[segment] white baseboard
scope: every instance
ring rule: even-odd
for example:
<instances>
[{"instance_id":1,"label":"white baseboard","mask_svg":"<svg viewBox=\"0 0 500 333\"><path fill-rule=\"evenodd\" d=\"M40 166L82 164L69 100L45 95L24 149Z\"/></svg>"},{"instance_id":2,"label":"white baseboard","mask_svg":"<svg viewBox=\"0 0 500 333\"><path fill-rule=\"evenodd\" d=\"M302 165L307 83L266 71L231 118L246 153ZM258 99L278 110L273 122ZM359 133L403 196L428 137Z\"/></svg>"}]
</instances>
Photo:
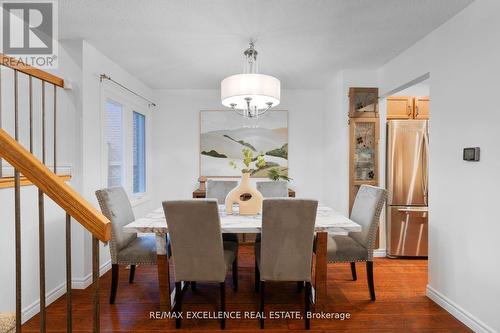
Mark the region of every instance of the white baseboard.
<instances>
[{"instance_id":1,"label":"white baseboard","mask_svg":"<svg viewBox=\"0 0 500 333\"><path fill-rule=\"evenodd\" d=\"M375 249L373 255L374 253L374 257L386 257L386 249Z\"/></svg>"},{"instance_id":2,"label":"white baseboard","mask_svg":"<svg viewBox=\"0 0 500 333\"><path fill-rule=\"evenodd\" d=\"M39 299L22 309L22 322L23 324L34 316L39 313L40 307L40 303ZM64 282L46 294L46 305L49 305L60 297L66 293L66 283Z\"/></svg>"},{"instance_id":3,"label":"white baseboard","mask_svg":"<svg viewBox=\"0 0 500 333\"><path fill-rule=\"evenodd\" d=\"M75 289L85 289L92 284L92 273L89 273L89 274L81 278L73 278L72 281L72 288ZM108 261L100 266L100 276L101 276L111 269L111 260L108 260Z\"/></svg>"},{"instance_id":4,"label":"white baseboard","mask_svg":"<svg viewBox=\"0 0 500 333\"><path fill-rule=\"evenodd\" d=\"M40 303L39 299L22 309L22 322L23 324L34 316L39 313L40 309ZM52 290L46 293L46 307L52 303L60 297L66 293L66 282L64 282ZM81 279L76 278L72 280L72 289L84 289L92 284L92 274L88 274L85 278ZM111 262L110 260L100 266L100 276L101 276L111 269Z\"/></svg>"},{"instance_id":5,"label":"white baseboard","mask_svg":"<svg viewBox=\"0 0 500 333\"><path fill-rule=\"evenodd\" d=\"M457 304L427 284L426 293L427 297L428 297L444 309L475 332L492 333L496 332L492 328L487 325L462 308Z\"/></svg>"}]
</instances>

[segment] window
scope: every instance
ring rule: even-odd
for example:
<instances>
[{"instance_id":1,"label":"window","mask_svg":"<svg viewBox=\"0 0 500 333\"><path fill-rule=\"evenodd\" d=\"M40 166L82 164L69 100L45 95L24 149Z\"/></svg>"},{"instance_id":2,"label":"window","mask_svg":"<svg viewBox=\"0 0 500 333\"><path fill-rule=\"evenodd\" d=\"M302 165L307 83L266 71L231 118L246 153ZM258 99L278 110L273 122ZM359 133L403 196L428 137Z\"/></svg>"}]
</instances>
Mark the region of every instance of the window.
<instances>
[{"instance_id":1,"label":"window","mask_svg":"<svg viewBox=\"0 0 500 333\"><path fill-rule=\"evenodd\" d=\"M123 151L123 106L111 100L107 100L105 104L106 135L107 155L107 165L108 169L107 176L107 186L110 187L123 186L124 165L123 160L124 160Z\"/></svg>"},{"instance_id":2,"label":"window","mask_svg":"<svg viewBox=\"0 0 500 333\"><path fill-rule=\"evenodd\" d=\"M146 192L146 147L145 140L146 142L145 133L146 128L145 123L145 116L142 114L134 111L133 114L133 194Z\"/></svg>"},{"instance_id":3,"label":"window","mask_svg":"<svg viewBox=\"0 0 500 333\"><path fill-rule=\"evenodd\" d=\"M133 206L149 200L148 192L149 162L149 152L148 147L150 140L148 136L150 111L143 102L134 99L120 91L104 88L102 96L102 135L103 139L101 151L102 186L111 187L123 186L130 198Z\"/></svg>"}]
</instances>

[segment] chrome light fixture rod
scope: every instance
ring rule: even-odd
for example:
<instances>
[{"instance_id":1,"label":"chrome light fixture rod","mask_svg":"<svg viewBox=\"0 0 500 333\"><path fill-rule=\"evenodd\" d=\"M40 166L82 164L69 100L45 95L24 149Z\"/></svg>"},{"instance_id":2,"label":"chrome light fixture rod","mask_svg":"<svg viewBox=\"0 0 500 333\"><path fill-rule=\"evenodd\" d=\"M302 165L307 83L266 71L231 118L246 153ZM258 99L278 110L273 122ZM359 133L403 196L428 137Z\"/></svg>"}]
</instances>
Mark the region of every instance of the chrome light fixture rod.
<instances>
[{"instance_id":1,"label":"chrome light fixture rod","mask_svg":"<svg viewBox=\"0 0 500 333\"><path fill-rule=\"evenodd\" d=\"M235 103L232 103L230 106L232 110L241 115L250 118L255 118L259 116L264 115L267 111L271 109L274 103L270 102L266 103L267 107L262 109L256 109L255 106L253 112L250 105L251 99L252 98L248 98L248 97L244 99L247 101L247 107L244 109L237 109Z\"/></svg>"}]
</instances>

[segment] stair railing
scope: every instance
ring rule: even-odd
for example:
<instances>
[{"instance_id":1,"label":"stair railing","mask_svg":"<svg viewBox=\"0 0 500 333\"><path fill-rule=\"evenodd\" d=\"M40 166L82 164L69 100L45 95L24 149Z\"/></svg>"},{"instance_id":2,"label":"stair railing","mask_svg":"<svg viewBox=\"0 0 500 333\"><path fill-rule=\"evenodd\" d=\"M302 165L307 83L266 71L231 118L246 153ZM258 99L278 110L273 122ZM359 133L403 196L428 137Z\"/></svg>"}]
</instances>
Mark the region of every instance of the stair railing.
<instances>
[{"instance_id":1,"label":"stair railing","mask_svg":"<svg viewBox=\"0 0 500 333\"><path fill-rule=\"evenodd\" d=\"M93 306L93 332L100 332L99 273L99 241L106 242L111 239L111 225L108 219L98 211L79 194L68 185L57 173L57 89L65 87L63 79L41 70L31 67L0 53L0 66L10 68L14 73L14 139L2 127L2 94L2 71L0 71L0 180L3 175L3 159L15 169L13 178L15 203L14 207L15 215L15 257L16 275L15 279L16 299L16 332L21 332L22 317L21 296L21 230L22 226L21 213L21 174L23 178L23 183L30 183L38 187L39 242L40 326L40 332L46 332L45 249L45 228L44 199L45 195L50 198L66 212L65 236L66 240L66 300L67 304L66 315L66 326L68 332L72 332L72 297L71 288L72 284L71 261L71 218L73 218L92 234L92 270ZM19 141L19 75L27 75L29 80L28 92L29 104L29 149L24 148ZM34 156L34 136L33 79L41 81L41 144L42 156L41 161ZM46 119L46 85L53 85L53 165L51 170L46 166L47 158L46 149L47 142Z\"/></svg>"}]
</instances>

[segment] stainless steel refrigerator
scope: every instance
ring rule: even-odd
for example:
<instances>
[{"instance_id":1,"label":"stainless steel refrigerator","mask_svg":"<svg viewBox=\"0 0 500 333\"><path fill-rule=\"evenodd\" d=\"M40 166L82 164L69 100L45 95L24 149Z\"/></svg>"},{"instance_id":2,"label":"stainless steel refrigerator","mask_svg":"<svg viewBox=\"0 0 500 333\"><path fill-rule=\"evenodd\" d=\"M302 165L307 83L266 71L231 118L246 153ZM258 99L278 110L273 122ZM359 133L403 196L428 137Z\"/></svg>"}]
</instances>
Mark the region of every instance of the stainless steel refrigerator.
<instances>
[{"instance_id":1,"label":"stainless steel refrigerator","mask_svg":"<svg viewBox=\"0 0 500 333\"><path fill-rule=\"evenodd\" d=\"M428 153L429 141L427 120L389 120L387 126L387 167L386 179L389 196L387 203L387 222L386 226L387 244L387 257L426 257L428 253Z\"/></svg>"}]
</instances>

